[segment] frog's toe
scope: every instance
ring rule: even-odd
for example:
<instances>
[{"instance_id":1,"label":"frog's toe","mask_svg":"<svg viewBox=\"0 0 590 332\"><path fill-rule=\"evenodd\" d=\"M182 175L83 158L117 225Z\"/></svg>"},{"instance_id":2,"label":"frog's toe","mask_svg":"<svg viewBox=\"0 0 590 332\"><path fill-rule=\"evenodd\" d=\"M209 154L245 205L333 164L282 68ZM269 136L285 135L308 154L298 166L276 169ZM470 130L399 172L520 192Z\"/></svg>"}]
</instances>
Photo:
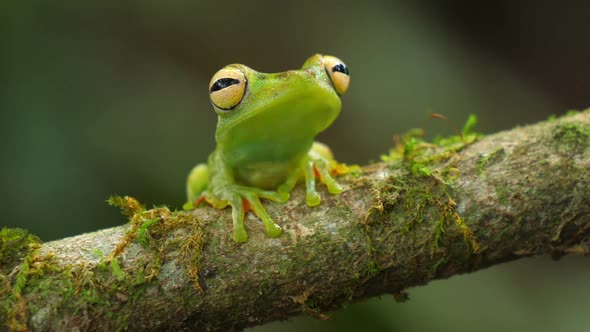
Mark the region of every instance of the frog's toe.
<instances>
[{"instance_id":1,"label":"frog's toe","mask_svg":"<svg viewBox=\"0 0 590 332\"><path fill-rule=\"evenodd\" d=\"M260 197L279 203L285 203L290 198L290 194L289 192L281 191L269 191L259 190L261 191L256 191L256 194Z\"/></svg>"},{"instance_id":2,"label":"frog's toe","mask_svg":"<svg viewBox=\"0 0 590 332\"><path fill-rule=\"evenodd\" d=\"M190 211L196 209L196 207L194 203L192 202L187 202L182 206L183 210L188 211Z\"/></svg>"},{"instance_id":3,"label":"frog's toe","mask_svg":"<svg viewBox=\"0 0 590 332\"><path fill-rule=\"evenodd\" d=\"M264 225L266 233L269 237L278 237L282 232L281 227L274 222L266 210L261 203L258 197L255 193L251 192L244 193L244 198L248 201L249 205L249 209L251 210L260 218Z\"/></svg>"},{"instance_id":4,"label":"frog's toe","mask_svg":"<svg viewBox=\"0 0 590 332\"><path fill-rule=\"evenodd\" d=\"M290 197L290 193L288 192L277 192L278 199L275 201L279 203L284 203L288 201Z\"/></svg>"},{"instance_id":5,"label":"frog's toe","mask_svg":"<svg viewBox=\"0 0 590 332\"><path fill-rule=\"evenodd\" d=\"M318 159L315 164L317 172L319 173L319 177L320 181L326 185L329 193L334 194L340 194L343 190L343 189L332 176L330 173L330 163L326 160L322 159Z\"/></svg>"},{"instance_id":6,"label":"frog's toe","mask_svg":"<svg viewBox=\"0 0 590 332\"><path fill-rule=\"evenodd\" d=\"M229 202L232 208L233 233L233 240L239 243L246 242L248 237L245 229L244 222L244 211L245 213L243 202L239 195L233 195L229 197Z\"/></svg>"},{"instance_id":7,"label":"frog's toe","mask_svg":"<svg viewBox=\"0 0 590 332\"><path fill-rule=\"evenodd\" d=\"M312 191L308 190L307 194L306 195L306 202L309 207L313 207L319 205L321 201L320 195L314 190Z\"/></svg>"},{"instance_id":8,"label":"frog's toe","mask_svg":"<svg viewBox=\"0 0 590 332\"><path fill-rule=\"evenodd\" d=\"M332 194L340 194L343 190L343 189L331 175L327 171L325 172L321 172L321 174L320 181L326 185L329 193Z\"/></svg>"},{"instance_id":9,"label":"frog's toe","mask_svg":"<svg viewBox=\"0 0 590 332\"><path fill-rule=\"evenodd\" d=\"M339 184L334 181L334 182L335 183L331 184L326 183L328 190L329 193L332 194L338 194L342 193L343 189Z\"/></svg>"},{"instance_id":10,"label":"frog's toe","mask_svg":"<svg viewBox=\"0 0 590 332\"><path fill-rule=\"evenodd\" d=\"M273 223L267 227L266 228L266 232L267 236L272 237L270 238L275 238L281 235L282 233L282 228L278 225Z\"/></svg>"},{"instance_id":11,"label":"frog's toe","mask_svg":"<svg viewBox=\"0 0 590 332\"><path fill-rule=\"evenodd\" d=\"M234 227L233 232L233 240L238 243L242 243L247 242L248 237L247 234L247 233L244 227Z\"/></svg>"}]
</instances>

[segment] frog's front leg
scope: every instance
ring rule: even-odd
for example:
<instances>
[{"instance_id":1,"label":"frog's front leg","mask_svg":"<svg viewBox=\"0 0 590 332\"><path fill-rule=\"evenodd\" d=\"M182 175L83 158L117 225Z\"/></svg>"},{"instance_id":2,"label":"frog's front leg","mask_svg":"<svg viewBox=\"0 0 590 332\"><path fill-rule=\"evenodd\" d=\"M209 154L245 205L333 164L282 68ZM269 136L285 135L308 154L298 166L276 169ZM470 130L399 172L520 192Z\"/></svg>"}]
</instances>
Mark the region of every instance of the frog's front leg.
<instances>
[{"instance_id":1,"label":"frog's front leg","mask_svg":"<svg viewBox=\"0 0 590 332\"><path fill-rule=\"evenodd\" d=\"M278 237L282 232L281 227L274 222L260 201L260 197L280 203L284 203L289 197L287 193L282 193L270 191L262 190L258 188L238 185L234 184L230 184L206 194L206 200L216 207L223 207L228 204L232 207L233 234L233 239L237 242L247 242L247 234L244 224L245 214L249 211L251 211L260 218L264 225L266 233L269 237Z\"/></svg>"},{"instance_id":2,"label":"frog's front leg","mask_svg":"<svg viewBox=\"0 0 590 332\"><path fill-rule=\"evenodd\" d=\"M338 194L342 192L342 188L333 177L332 174L344 174L348 172L348 168L344 164L340 164L334 160L331 150L325 145L318 142L314 142L306 157L303 158L300 165L300 171L293 173L284 184L279 187L279 192L290 192L301 177L304 176L306 187L306 204L311 207L320 205L321 199L315 187L315 182L316 178L326 185L329 193L334 194Z\"/></svg>"},{"instance_id":3,"label":"frog's front leg","mask_svg":"<svg viewBox=\"0 0 590 332\"><path fill-rule=\"evenodd\" d=\"M247 235L244 225L245 212L252 211L260 218L264 225L266 233L269 237L278 237L282 231L280 227L274 222L260 202L260 198L262 198L281 203L286 202L289 197L289 193L270 191L265 190L255 187L247 186L236 183L232 169L227 166L221 154L216 151L209 158L210 181L204 198L216 208L223 208L229 204L232 208L233 232L233 239L237 242L245 242L247 239Z\"/></svg>"},{"instance_id":4,"label":"frog's front leg","mask_svg":"<svg viewBox=\"0 0 590 332\"><path fill-rule=\"evenodd\" d=\"M248 239L244 224L245 213L252 210L263 222L267 235L271 237L278 237L283 230L274 222L260 202L260 198L266 199L281 203L287 202L289 193L263 190L258 188L240 185L236 184L232 173L218 153L214 152L210 157L208 165L200 164L193 169L189 175L187 183L187 193L188 203L183 206L187 209L193 209L205 200L216 209L223 209L229 205L232 207L233 239L237 242L244 242Z\"/></svg>"}]
</instances>

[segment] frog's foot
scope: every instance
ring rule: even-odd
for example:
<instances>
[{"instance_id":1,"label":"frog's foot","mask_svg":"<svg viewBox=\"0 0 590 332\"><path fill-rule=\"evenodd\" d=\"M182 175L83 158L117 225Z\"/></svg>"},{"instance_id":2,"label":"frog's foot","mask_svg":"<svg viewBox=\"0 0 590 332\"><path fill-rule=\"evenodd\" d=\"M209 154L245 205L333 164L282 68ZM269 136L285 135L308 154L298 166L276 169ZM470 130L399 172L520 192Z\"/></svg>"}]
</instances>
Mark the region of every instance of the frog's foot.
<instances>
[{"instance_id":1,"label":"frog's foot","mask_svg":"<svg viewBox=\"0 0 590 332\"><path fill-rule=\"evenodd\" d=\"M315 187L315 182L316 178L326 185L329 193L334 194L340 194L343 190L330 173L330 167L328 162L322 159L312 159L310 158L305 161L303 168L306 185L306 199L307 205L311 207L319 205L321 201L321 199Z\"/></svg>"},{"instance_id":2,"label":"frog's foot","mask_svg":"<svg viewBox=\"0 0 590 332\"><path fill-rule=\"evenodd\" d=\"M197 208L204 203L207 203L216 209L224 209L230 203L226 200L217 198L209 193L208 191L203 191L199 196L195 198L191 201L189 201L183 205L183 209L187 211L193 210Z\"/></svg>"},{"instance_id":3,"label":"frog's foot","mask_svg":"<svg viewBox=\"0 0 590 332\"><path fill-rule=\"evenodd\" d=\"M284 203L289 197L288 193L275 192L262 190L257 188L242 186L231 186L227 201L228 201L232 208L233 232L233 239L237 242L242 243L247 241L247 233L244 224L245 213L252 210L263 222L266 232L269 237L278 237L282 232L281 227L274 222L260 201L260 197L280 203Z\"/></svg>"},{"instance_id":4,"label":"frog's foot","mask_svg":"<svg viewBox=\"0 0 590 332\"><path fill-rule=\"evenodd\" d=\"M187 202L182 206L183 210L188 211L196 209L197 207L205 201L206 201L206 195L207 194L203 193L197 199L193 201L189 201Z\"/></svg>"},{"instance_id":5,"label":"frog's foot","mask_svg":"<svg viewBox=\"0 0 590 332\"><path fill-rule=\"evenodd\" d=\"M328 147L315 141L304 163L303 168L307 190L306 201L308 206L315 206L319 204L321 200L320 197L315 188L315 179L318 178L322 183L326 185L329 193L334 194L339 194L344 190L337 182L332 175L342 174L346 173L347 169L345 165L337 163L333 158L332 154Z\"/></svg>"},{"instance_id":6,"label":"frog's foot","mask_svg":"<svg viewBox=\"0 0 590 332\"><path fill-rule=\"evenodd\" d=\"M318 142L314 142L312 148L308 154L302 161L299 170L295 172L278 188L278 192L284 193L288 193L292 191L298 181L302 176L305 178L306 190L306 204L311 207L319 205L321 201L320 196L316 190L315 185L316 178L326 185L329 193L334 194L338 194L343 191L342 187L337 183L333 176L348 173L348 167L344 164L340 164L334 160L331 152L327 146Z\"/></svg>"}]
</instances>

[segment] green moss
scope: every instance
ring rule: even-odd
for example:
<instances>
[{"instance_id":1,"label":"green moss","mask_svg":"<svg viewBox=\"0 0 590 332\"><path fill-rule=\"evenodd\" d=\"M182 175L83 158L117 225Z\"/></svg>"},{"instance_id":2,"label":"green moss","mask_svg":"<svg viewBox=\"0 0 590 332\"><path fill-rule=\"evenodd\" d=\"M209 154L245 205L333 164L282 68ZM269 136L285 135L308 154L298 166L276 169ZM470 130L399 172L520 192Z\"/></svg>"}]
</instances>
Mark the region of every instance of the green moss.
<instances>
[{"instance_id":1,"label":"green moss","mask_svg":"<svg viewBox=\"0 0 590 332\"><path fill-rule=\"evenodd\" d=\"M160 270L161 262L158 257L154 259L148 255L145 261L138 263L138 266L128 267L123 266L119 259L115 257L107 261L107 258L88 271L85 267L79 267L72 271L71 276L72 284L76 285L74 293L68 300L68 306L84 310L84 313L91 312L93 316L109 318L102 323L110 330L125 330L128 323L128 310L122 310L122 304L130 301L134 303L140 300L146 289L150 287L150 283ZM150 263L156 264L158 270L154 272L154 268Z\"/></svg>"},{"instance_id":2,"label":"green moss","mask_svg":"<svg viewBox=\"0 0 590 332\"><path fill-rule=\"evenodd\" d=\"M292 296L291 299L295 302L301 305L303 311L317 319L324 320L329 319L329 316L322 311L322 305L325 305L325 303L329 303L328 299L325 299L319 296L313 296L316 291L314 288L307 289L301 294L297 296Z\"/></svg>"},{"instance_id":3,"label":"green moss","mask_svg":"<svg viewBox=\"0 0 590 332\"><path fill-rule=\"evenodd\" d=\"M78 308L77 319L93 319L82 317L88 315L95 317L107 318L101 323L105 330L121 330L127 327L127 312L122 310L121 302L138 301L145 290L158 275L162 265L162 256L166 249L166 236L175 228L193 225L191 235L183 239L175 239L174 249L181 248L190 275L195 281L195 287L199 288L198 274L204 237L201 223L188 213L182 212L172 212L166 207L158 207L147 210L136 200L130 197L113 196L109 200L109 204L120 207L124 215L130 218L131 227L114 251L106 259L103 252L97 249L92 252L101 260L94 266L63 266L57 263L52 254L39 257L40 240L23 229L4 228L0 229L0 296L6 299L1 302L0 313L0 322L5 322L0 329L7 328L11 330L28 330L28 321L42 322L44 313L56 309ZM124 267L118 256L134 240L149 252L135 267ZM12 280L6 276L16 268L16 273Z\"/></svg>"},{"instance_id":4,"label":"green moss","mask_svg":"<svg viewBox=\"0 0 590 332\"><path fill-rule=\"evenodd\" d=\"M144 248L148 247L149 238L151 238L151 235L149 229L161 220L157 218L153 218L155 219L143 219L136 232L137 242L143 246Z\"/></svg>"},{"instance_id":5,"label":"green moss","mask_svg":"<svg viewBox=\"0 0 590 332\"><path fill-rule=\"evenodd\" d=\"M0 322L4 322L2 326L14 330L27 330L28 310L27 305L22 293L29 281L32 268L35 272L37 270L31 266L38 260L38 251L41 242L39 238L22 229L14 228L2 228L0 231L0 293L5 300L2 301L2 307L0 307ZM7 276L16 270L16 274L13 285Z\"/></svg>"},{"instance_id":6,"label":"green moss","mask_svg":"<svg viewBox=\"0 0 590 332\"><path fill-rule=\"evenodd\" d=\"M433 170L424 164L420 162L412 161L414 162L411 161L409 165L409 169L411 173L417 176L431 177Z\"/></svg>"},{"instance_id":7,"label":"green moss","mask_svg":"<svg viewBox=\"0 0 590 332\"><path fill-rule=\"evenodd\" d=\"M477 171L479 175L484 175L486 170L488 166L497 162L505 155L505 151L504 148L499 148L489 153L480 155L480 157L476 165Z\"/></svg>"},{"instance_id":8,"label":"green moss","mask_svg":"<svg viewBox=\"0 0 590 332\"><path fill-rule=\"evenodd\" d=\"M342 219L348 219L353 213L352 211L348 205L341 205L337 206L334 206L332 212L333 210L334 215Z\"/></svg>"},{"instance_id":9,"label":"green moss","mask_svg":"<svg viewBox=\"0 0 590 332\"><path fill-rule=\"evenodd\" d=\"M477 136L478 135L474 130L475 127L477 123L477 116L474 114L470 114L463 128L461 133L463 137L467 137L474 134Z\"/></svg>"},{"instance_id":10,"label":"green moss","mask_svg":"<svg viewBox=\"0 0 590 332\"><path fill-rule=\"evenodd\" d=\"M443 255L442 255L435 264L434 264L429 272L429 279L434 279L436 276L440 267L444 265L447 261L447 256Z\"/></svg>"},{"instance_id":11,"label":"green moss","mask_svg":"<svg viewBox=\"0 0 590 332\"><path fill-rule=\"evenodd\" d=\"M385 207L383 201L395 204L402 201L402 206L407 213L406 222L402 229L408 232L417 224L421 223L425 220L432 220L432 237L431 244L433 251L438 248L445 234L449 232L448 225L454 225L472 251L477 252L479 247L474 234L456 210L456 204L452 196L454 183L460 175L454 164L457 160L457 152L474 142L480 135L473 131L476 121L476 116L470 116L460 134L453 136L436 138L432 143L426 142L417 134L421 131L414 130L396 139L396 147L386 156L382 156L382 160L386 161L396 175L391 177L390 182L375 190L377 201L369 211L370 215L376 210L383 211ZM482 162L481 166L487 165L491 160L499 157L504 152L499 149L491 154ZM387 200L386 197L395 197L395 200Z\"/></svg>"},{"instance_id":12,"label":"green moss","mask_svg":"<svg viewBox=\"0 0 590 332\"><path fill-rule=\"evenodd\" d=\"M117 281L121 282L125 280L126 279L126 275L122 270L118 262L117 258L110 260L110 269L112 274L115 278Z\"/></svg>"},{"instance_id":13,"label":"green moss","mask_svg":"<svg viewBox=\"0 0 590 332\"><path fill-rule=\"evenodd\" d=\"M416 186L411 187L407 186L397 188L401 195L405 193L403 206L407 211L411 211L411 216L406 223L403 228L404 232L408 232L417 224L421 224L424 220L424 209L432 203L431 201L432 197L430 192L424 190Z\"/></svg>"},{"instance_id":14,"label":"green moss","mask_svg":"<svg viewBox=\"0 0 590 332\"><path fill-rule=\"evenodd\" d=\"M171 230L182 226L193 225L192 234L180 243L176 242L175 247L180 246L181 255L187 260L187 270L191 279L195 280L195 288L201 290L198 280L198 273L200 266L201 252L204 241L204 235L201 223L197 220L188 211L177 211L171 212L167 206L156 207L147 211L135 198L127 197L112 196L109 200L110 204L121 208L123 213L130 218L131 227L114 251L109 256L109 261L116 257L131 243L135 241L154 254L155 258L149 262L149 275L136 277L137 281L145 278L150 280L158 274L161 268L162 256L167 248L165 238Z\"/></svg>"},{"instance_id":15,"label":"green moss","mask_svg":"<svg viewBox=\"0 0 590 332\"><path fill-rule=\"evenodd\" d=\"M509 187L503 186L499 186L501 187L496 187L495 189L498 200L500 203L505 205L509 204L509 201L511 189Z\"/></svg>"},{"instance_id":16,"label":"green moss","mask_svg":"<svg viewBox=\"0 0 590 332\"><path fill-rule=\"evenodd\" d=\"M26 330L28 321L42 322L45 312L77 308L76 319L86 320L101 317L101 328L108 330L124 330L127 325L127 311L122 303L139 301L142 295L159 273L162 265L163 254L166 250L166 237L174 228L194 225L192 234L184 239L176 239L175 249L179 249L186 254L187 268L198 289L198 273L204 236L201 225L192 215L182 212L171 212L167 207L158 207L147 210L134 198L113 196L109 199L109 203L120 207L125 215L129 215L131 227L114 251L107 257L97 248L92 253L101 260L95 266L63 266L56 262L52 254L39 257L40 240L24 230L3 228L0 232L0 272L0 295L9 299L0 306L0 322L7 322L0 329ZM132 241L136 241L149 253L142 255L136 266L124 266L118 256ZM12 271L14 267L19 267L12 282L5 274ZM69 323L63 322L65 328Z\"/></svg>"},{"instance_id":17,"label":"green moss","mask_svg":"<svg viewBox=\"0 0 590 332\"><path fill-rule=\"evenodd\" d=\"M30 234L27 230L16 228L9 228L3 227L0 231L0 273L4 274L8 274L13 267L25 256L31 251L32 247L38 246L41 242L37 236Z\"/></svg>"},{"instance_id":18,"label":"green moss","mask_svg":"<svg viewBox=\"0 0 590 332\"><path fill-rule=\"evenodd\" d=\"M361 278L369 278L379 273L382 269L376 261L370 260L367 265L366 270L364 270L361 274Z\"/></svg>"},{"instance_id":19,"label":"green moss","mask_svg":"<svg viewBox=\"0 0 590 332\"><path fill-rule=\"evenodd\" d=\"M109 205L121 208L123 214L128 217L132 217L134 215L145 211L145 207L138 202L135 198L127 196L122 197L117 195L113 195L106 201Z\"/></svg>"},{"instance_id":20,"label":"green moss","mask_svg":"<svg viewBox=\"0 0 590 332\"><path fill-rule=\"evenodd\" d=\"M556 126L553 132L553 137L556 143L555 148L561 152L579 153L585 150L588 146L590 142L589 138L590 136L590 128L581 125L576 123L564 123Z\"/></svg>"},{"instance_id":21,"label":"green moss","mask_svg":"<svg viewBox=\"0 0 590 332\"><path fill-rule=\"evenodd\" d=\"M446 232L447 222L444 218L440 217L435 223L433 228L434 240L432 244L432 246L433 250L438 248L440 242L442 238L442 235Z\"/></svg>"}]
</instances>

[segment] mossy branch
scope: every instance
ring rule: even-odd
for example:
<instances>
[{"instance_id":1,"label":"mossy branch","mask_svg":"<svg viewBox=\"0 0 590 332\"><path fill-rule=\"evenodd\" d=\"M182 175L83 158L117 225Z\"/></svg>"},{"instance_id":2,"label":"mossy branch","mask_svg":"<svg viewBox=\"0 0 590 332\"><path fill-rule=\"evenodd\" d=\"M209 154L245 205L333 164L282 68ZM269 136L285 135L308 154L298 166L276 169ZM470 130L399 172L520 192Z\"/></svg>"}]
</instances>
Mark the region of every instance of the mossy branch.
<instances>
[{"instance_id":1,"label":"mossy branch","mask_svg":"<svg viewBox=\"0 0 590 332\"><path fill-rule=\"evenodd\" d=\"M127 225L42 244L34 237L20 230L4 229L0 236L0 318L5 327L16 330L121 330L185 329L204 330L238 329L304 313L323 318L326 312L350 302L384 293L403 295L406 288L526 256L541 255L589 254L590 247L590 110L534 125L503 132L474 140L467 127L461 137L426 143L412 135L404 137L383 162L365 166L359 172L340 178L347 190L337 197L322 191L323 202L319 207L307 208L301 187L295 190L290 201L283 205L266 203L269 212L284 229L283 235L274 239L266 238L261 223L251 215L246 219L250 240L241 246L231 240L230 211L202 208L192 212L171 212L165 206L147 210L132 198L114 198L111 203L122 207L131 220Z\"/></svg>"}]
</instances>

